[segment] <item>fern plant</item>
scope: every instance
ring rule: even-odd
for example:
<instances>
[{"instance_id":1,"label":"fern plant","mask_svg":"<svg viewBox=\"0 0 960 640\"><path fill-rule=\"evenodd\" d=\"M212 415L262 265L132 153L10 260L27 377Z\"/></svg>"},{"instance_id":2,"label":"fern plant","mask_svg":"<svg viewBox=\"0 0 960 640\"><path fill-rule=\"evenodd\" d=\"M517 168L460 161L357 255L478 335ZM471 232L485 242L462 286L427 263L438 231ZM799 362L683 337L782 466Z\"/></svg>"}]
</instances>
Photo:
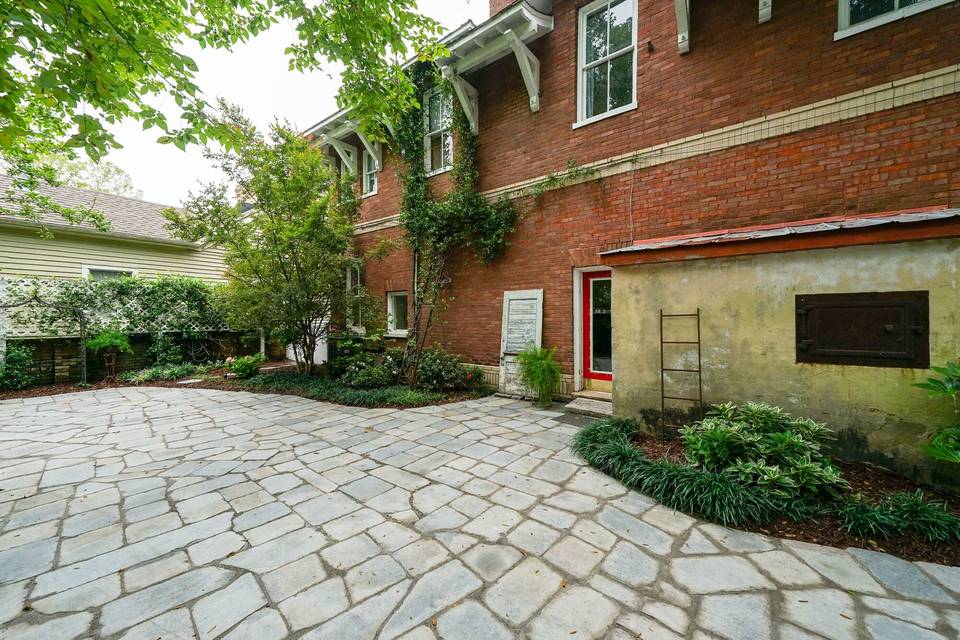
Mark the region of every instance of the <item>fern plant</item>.
<instances>
[{"instance_id":1,"label":"fern plant","mask_svg":"<svg viewBox=\"0 0 960 640\"><path fill-rule=\"evenodd\" d=\"M518 354L519 371L521 381L535 392L538 404L545 406L551 404L552 394L558 389L561 379L562 369L555 356L556 348L548 348L532 347Z\"/></svg>"}]
</instances>

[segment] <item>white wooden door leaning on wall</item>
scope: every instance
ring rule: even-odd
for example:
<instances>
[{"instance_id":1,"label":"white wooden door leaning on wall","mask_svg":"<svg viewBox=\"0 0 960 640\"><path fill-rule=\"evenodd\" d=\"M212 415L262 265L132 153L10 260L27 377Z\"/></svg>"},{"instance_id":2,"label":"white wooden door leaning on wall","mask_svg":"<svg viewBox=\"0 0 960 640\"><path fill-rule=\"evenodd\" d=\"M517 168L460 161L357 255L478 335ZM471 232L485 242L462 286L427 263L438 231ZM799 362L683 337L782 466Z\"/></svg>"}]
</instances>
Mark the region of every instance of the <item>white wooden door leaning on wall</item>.
<instances>
[{"instance_id":1,"label":"white wooden door leaning on wall","mask_svg":"<svg viewBox=\"0 0 960 640\"><path fill-rule=\"evenodd\" d=\"M505 394L522 396L530 393L528 388L520 382L517 355L531 346L541 347L542 341L543 289L504 292L501 337L499 391Z\"/></svg>"}]
</instances>

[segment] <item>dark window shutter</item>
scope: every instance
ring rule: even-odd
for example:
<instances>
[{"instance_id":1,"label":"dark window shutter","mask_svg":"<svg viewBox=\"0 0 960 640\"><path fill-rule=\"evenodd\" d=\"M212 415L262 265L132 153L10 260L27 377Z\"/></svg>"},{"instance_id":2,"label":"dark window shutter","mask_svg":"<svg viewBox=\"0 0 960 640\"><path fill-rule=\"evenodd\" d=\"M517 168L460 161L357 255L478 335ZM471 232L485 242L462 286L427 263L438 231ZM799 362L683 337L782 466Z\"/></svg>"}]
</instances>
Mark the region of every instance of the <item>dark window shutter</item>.
<instances>
[{"instance_id":1,"label":"dark window shutter","mask_svg":"<svg viewBox=\"0 0 960 640\"><path fill-rule=\"evenodd\" d=\"M929 297L926 291L903 292L816 294L796 296L796 346L797 362L925 369L929 367Z\"/></svg>"}]
</instances>

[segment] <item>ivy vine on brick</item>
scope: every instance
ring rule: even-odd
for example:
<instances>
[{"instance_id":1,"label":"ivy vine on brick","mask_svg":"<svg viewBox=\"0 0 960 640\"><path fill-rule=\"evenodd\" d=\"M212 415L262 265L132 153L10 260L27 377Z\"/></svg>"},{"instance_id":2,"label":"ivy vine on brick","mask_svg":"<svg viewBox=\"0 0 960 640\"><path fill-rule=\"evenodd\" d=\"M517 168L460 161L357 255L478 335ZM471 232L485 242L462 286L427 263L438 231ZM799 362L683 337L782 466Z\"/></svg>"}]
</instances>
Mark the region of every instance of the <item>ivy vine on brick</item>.
<instances>
[{"instance_id":1,"label":"ivy vine on brick","mask_svg":"<svg viewBox=\"0 0 960 640\"><path fill-rule=\"evenodd\" d=\"M451 280L451 258L459 251L470 251L483 263L490 263L503 253L516 226L518 215L512 203L505 198L491 203L478 192L477 140L458 101L453 100L452 127L454 138L454 155L451 175L454 188L443 196L431 192L424 160L423 142L425 134L423 105L408 110L395 129L396 147L402 160L400 172L402 187L401 222L417 262L413 315L404 362L404 369L410 382L416 383L416 366L433 322L448 302L443 295ZM447 96L453 90L431 64L421 63L411 70L414 85L421 94L432 86L440 86Z\"/></svg>"}]
</instances>

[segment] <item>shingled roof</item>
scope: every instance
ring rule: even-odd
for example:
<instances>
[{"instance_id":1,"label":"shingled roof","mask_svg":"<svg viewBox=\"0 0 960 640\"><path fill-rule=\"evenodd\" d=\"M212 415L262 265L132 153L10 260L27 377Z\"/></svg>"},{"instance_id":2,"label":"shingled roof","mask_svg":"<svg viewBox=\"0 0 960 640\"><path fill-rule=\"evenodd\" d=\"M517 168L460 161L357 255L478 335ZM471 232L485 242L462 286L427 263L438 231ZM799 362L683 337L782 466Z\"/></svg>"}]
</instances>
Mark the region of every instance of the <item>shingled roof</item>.
<instances>
[{"instance_id":1,"label":"shingled roof","mask_svg":"<svg viewBox=\"0 0 960 640\"><path fill-rule=\"evenodd\" d=\"M171 206L106 193L64 186L57 187L41 186L37 191L50 198L54 203L66 207L76 208L89 207L100 212L110 223L110 229L105 234L114 237L196 246L175 237L165 228L167 222L162 213ZM5 202L9 202L9 194L13 188L13 180L8 176L0 174L0 222L32 224L22 217L3 211ZM41 216L40 224L56 229L98 233L89 223L71 225L54 211Z\"/></svg>"}]
</instances>

